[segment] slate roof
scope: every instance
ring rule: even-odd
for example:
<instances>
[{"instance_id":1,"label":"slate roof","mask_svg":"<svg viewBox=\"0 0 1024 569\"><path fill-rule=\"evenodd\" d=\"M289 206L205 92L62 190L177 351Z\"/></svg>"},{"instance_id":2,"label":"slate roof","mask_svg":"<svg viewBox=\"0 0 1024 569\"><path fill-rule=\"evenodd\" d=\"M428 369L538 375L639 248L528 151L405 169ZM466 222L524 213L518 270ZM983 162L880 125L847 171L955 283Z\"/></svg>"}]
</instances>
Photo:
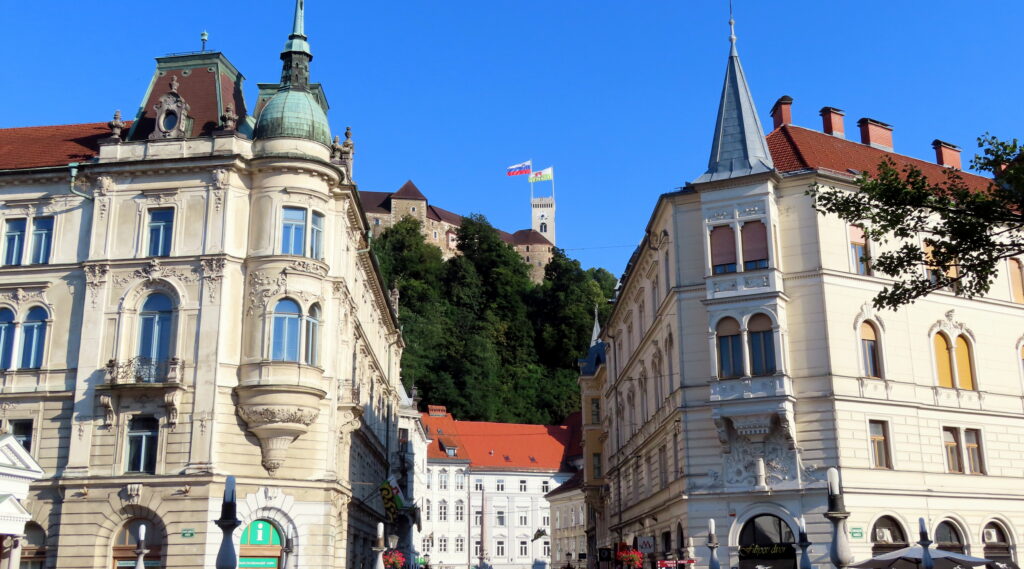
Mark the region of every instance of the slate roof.
<instances>
[{"instance_id":1,"label":"slate roof","mask_svg":"<svg viewBox=\"0 0 1024 569\"><path fill-rule=\"evenodd\" d=\"M86 162L97 156L99 148L99 140L111 136L106 122L0 129L0 170L35 168L53 166L64 166L71 162ZM130 126L132 121L126 121L125 133Z\"/></svg>"},{"instance_id":2,"label":"slate roof","mask_svg":"<svg viewBox=\"0 0 1024 569\"><path fill-rule=\"evenodd\" d=\"M416 200L427 201L427 199L411 180L407 180L400 189L390 197L394 198Z\"/></svg>"},{"instance_id":3,"label":"slate roof","mask_svg":"<svg viewBox=\"0 0 1024 569\"><path fill-rule=\"evenodd\" d=\"M421 414L421 420L431 441L428 446L428 459L468 461L473 469L484 470L559 471L565 469L566 459L573 454L570 448L574 440L578 448L580 439L579 428L568 421L562 425L540 425L470 421L458 421L445 411L442 416L439 411L445 408L438 406L429 406L430 412ZM448 456L446 448L456 448L456 457ZM575 423L579 423L579 415Z\"/></svg>"}]
</instances>

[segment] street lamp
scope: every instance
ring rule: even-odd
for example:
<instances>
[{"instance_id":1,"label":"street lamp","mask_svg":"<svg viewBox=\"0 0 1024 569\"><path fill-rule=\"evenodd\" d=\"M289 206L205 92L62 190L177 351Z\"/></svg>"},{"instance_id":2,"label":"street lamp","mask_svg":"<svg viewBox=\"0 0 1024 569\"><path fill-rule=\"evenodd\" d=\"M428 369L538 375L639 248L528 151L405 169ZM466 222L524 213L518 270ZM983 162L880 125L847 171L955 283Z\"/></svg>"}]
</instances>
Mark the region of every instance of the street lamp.
<instances>
[{"instance_id":1,"label":"street lamp","mask_svg":"<svg viewBox=\"0 0 1024 569\"><path fill-rule=\"evenodd\" d=\"M719 545L715 533L715 521L713 518L708 520L708 529L707 546L710 551L708 569L720 569L720 563L717 556L717 549Z\"/></svg>"},{"instance_id":2,"label":"street lamp","mask_svg":"<svg viewBox=\"0 0 1024 569\"><path fill-rule=\"evenodd\" d=\"M429 553L423 555L424 563L424 567L425 569L429 569L430 567L430 557L431 557Z\"/></svg>"},{"instance_id":3,"label":"street lamp","mask_svg":"<svg viewBox=\"0 0 1024 569\"><path fill-rule=\"evenodd\" d=\"M389 534L388 539L388 541L390 549L396 549L398 543L399 537L398 535L393 534Z\"/></svg>"},{"instance_id":4,"label":"street lamp","mask_svg":"<svg viewBox=\"0 0 1024 569\"><path fill-rule=\"evenodd\" d=\"M799 565L799 569L813 569L810 559L810 544L807 534L805 518L801 515L798 521L799 525L799 540L798 544L801 549L801 556Z\"/></svg>"},{"instance_id":5,"label":"street lamp","mask_svg":"<svg viewBox=\"0 0 1024 569\"><path fill-rule=\"evenodd\" d=\"M829 552L832 563L839 569L844 569L851 563L853 559L846 527L846 519L851 515L845 508L844 499L840 487L838 470L834 467L827 470L828 489L828 510L824 515L833 525L832 541Z\"/></svg>"},{"instance_id":6,"label":"street lamp","mask_svg":"<svg viewBox=\"0 0 1024 569\"><path fill-rule=\"evenodd\" d=\"M934 561L929 550L929 546L933 543L929 538L926 523L924 517L919 517L919 535L920 539L918 543L922 549L922 562L921 564L924 569L934 569Z\"/></svg>"},{"instance_id":7,"label":"street lamp","mask_svg":"<svg viewBox=\"0 0 1024 569\"><path fill-rule=\"evenodd\" d=\"M144 555L150 551L145 548L146 527L144 523L140 523L138 530L138 536L137 547L134 552L137 557L135 567L135 569L144 569Z\"/></svg>"}]
</instances>

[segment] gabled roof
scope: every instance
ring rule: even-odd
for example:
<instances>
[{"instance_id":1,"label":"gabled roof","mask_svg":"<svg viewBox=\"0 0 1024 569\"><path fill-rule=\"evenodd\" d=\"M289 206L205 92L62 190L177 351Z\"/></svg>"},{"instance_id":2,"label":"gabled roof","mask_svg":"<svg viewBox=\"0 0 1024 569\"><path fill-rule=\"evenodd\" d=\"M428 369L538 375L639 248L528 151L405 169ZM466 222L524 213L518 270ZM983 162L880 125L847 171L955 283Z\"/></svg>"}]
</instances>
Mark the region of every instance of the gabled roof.
<instances>
[{"instance_id":1,"label":"gabled roof","mask_svg":"<svg viewBox=\"0 0 1024 569\"><path fill-rule=\"evenodd\" d=\"M27 127L0 129L0 170L64 166L71 162L86 162L97 156L99 148L99 140L110 136L110 130L106 122L93 123ZM126 131L130 126L132 121L126 121Z\"/></svg>"},{"instance_id":2,"label":"gabled roof","mask_svg":"<svg viewBox=\"0 0 1024 569\"><path fill-rule=\"evenodd\" d=\"M717 118L708 168L705 174L697 179L696 183L720 180L771 171L773 167L772 158L765 142L764 133L739 58L735 43L736 38L734 34L730 38L731 45Z\"/></svg>"},{"instance_id":3,"label":"gabled roof","mask_svg":"<svg viewBox=\"0 0 1024 569\"><path fill-rule=\"evenodd\" d=\"M390 212L388 201L392 193L386 192L379 192L360 190L358 192L361 203L365 212L370 213L386 214Z\"/></svg>"},{"instance_id":4,"label":"gabled roof","mask_svg":"<svg viewBox=\"0 0 1024 569\"><path fill-rule=\"evenodd\" d=\"M926 177L934 182L944 180L946 167L935 163L887 151L817 131L793 125L783 125L771 133L766 138L777 169L781 174L812 170L825 170L852 177L858 176L864 172L874 174L884 157L889 157L900 167L912 165L921 170ZM988 178L965 172L960 173L968 186L978 190L985 190L992 181Z\"/></svg>"},{"instance_id":5,"label":"gabled roof","mask_svg":"<svg viewBox=\"0 0 1024 569\"><path fill-rule=\"evenodd\" d=\"M391 196L392 198L427 201L427 199L412 181L408 180L400 189Z\"/></svg>"},{"instance_id":6,"label":"gabled roof","mask_svg":"<svg viewBox=\"0 0 1024 569\"><path fill-rule=\"evenodd\" d=\"M566 458L580 452L570 448L575 440L579 447L580 436L569 421L563 425L539 425L466 421L456 420L440 406L429 406L430 412L421 414L421 420L431 441L428 446L428 459L437 461L452 460L468 460L471 468L479 470L544 471L559 471L564 469ZM455 448L455 456L448 455L445 448ZM580 423L580 416L576 415L575 423Z\"/></svg>"},{"instance_id":7,"label":"gabled roof","mask_svg":"<svg viewBox=\"0 0 1024 569\"><path fill-rule=\"evenodd\" d=\"M0 476L24 480L26 483L40 479L44 476L44 472L28 451L16 440L14 436L8 433L0 436Z\"/></svg>"}]
</instances>

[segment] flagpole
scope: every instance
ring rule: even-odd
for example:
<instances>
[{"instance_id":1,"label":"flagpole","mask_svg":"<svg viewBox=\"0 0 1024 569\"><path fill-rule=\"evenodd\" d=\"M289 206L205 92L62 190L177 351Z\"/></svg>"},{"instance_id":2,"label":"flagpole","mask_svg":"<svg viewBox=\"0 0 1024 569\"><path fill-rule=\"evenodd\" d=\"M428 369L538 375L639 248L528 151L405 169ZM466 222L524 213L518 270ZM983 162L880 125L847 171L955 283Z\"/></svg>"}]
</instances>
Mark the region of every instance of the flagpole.
<instances>
[{"instance_id":1,"label":"flagpole","mask_svg":"<svg viewBox=\"0 0 1024 569\"><path fill-rule=\"evenodd\" d=\"M532 170L532 158L529 161L529 171L527 179L528 180L528 184L530 188L531 200L531 205L534 198L533 188L533 184L531 180L533 171ZM532 209L532 204L531 207Z\"/></svg>"}]
</instances>

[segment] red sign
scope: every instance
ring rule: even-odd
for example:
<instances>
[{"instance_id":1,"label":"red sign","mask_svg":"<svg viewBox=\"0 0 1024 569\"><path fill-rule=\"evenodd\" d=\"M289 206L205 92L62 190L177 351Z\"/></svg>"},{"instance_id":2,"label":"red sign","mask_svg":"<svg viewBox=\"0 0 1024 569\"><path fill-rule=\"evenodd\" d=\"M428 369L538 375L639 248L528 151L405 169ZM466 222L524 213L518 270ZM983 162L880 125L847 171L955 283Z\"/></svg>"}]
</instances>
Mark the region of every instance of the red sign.
<instances>
[{"instance_id":1,"label":"red sign","mask_svg":"<svg viewBox=\"0 0 1024 569\"><path fill-rule=\"evenodd\" d=\"M697 561L694 559L685 559L687 560L683 560L677 561L677 563L682 564L693 564Z\"/></svg>"},{"instance_id":2,"label":"red sign","mask_svg":"<svg viewBox=\"0 0 1024 569\"><path fill-rule=\"evenodd\" d=\"M658 560L657 563L658 568L662 569L667 568L674 568L677 564L677 560Z\"/></svg>"}]
</instances>

